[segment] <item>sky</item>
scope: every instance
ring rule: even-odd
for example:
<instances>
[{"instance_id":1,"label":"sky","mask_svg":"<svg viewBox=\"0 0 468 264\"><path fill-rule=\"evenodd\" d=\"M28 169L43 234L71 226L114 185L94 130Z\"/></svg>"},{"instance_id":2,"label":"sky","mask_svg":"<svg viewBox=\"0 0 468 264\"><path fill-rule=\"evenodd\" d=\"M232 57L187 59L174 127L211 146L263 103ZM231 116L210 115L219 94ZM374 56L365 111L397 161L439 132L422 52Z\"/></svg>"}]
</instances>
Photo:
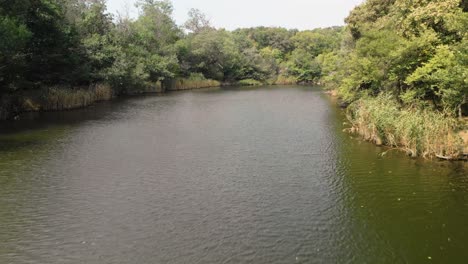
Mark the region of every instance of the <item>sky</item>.
<instances>
[{"instance_id":1,"label":"sky","mask_svg":"<svg viewBox=\"0 0 468 264\"><path fill-rule=\"evenodd\" d=\"M172 0L174 7L174 17L178 25L182 25L186 20L189 9L194 8L199 9L209 17L213 25L218 28L224 28L231 30L242 27L268 26L283 27L293 29L293 28L302 30L341 25L344 25L344 19L355 6L363 2L363 0L269 0ZM108 10L113 13L119 12L124 15L128 13L132 17L137 17L137 12L134 6L136 0L107 0Z\"/></svg>"}]
</instances>

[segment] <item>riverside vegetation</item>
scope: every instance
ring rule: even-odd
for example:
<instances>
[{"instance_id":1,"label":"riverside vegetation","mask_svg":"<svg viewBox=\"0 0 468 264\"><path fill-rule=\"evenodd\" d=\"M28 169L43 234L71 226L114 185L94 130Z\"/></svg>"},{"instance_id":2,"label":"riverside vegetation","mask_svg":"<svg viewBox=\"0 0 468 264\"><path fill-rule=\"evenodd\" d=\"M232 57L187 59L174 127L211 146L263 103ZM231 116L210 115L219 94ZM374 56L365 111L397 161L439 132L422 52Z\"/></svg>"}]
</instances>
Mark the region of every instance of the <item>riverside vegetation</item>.
<instances>
[{"instance_id":1,"label":"riverside vegetation","mask_svg":"<svg viewBox=\"0 0 468 264\"><path fill-rule=\"evenodd\" d=\"M23 111L60 110L82 107L120 95L200 88L232 84L245 85L313 83L320 84L333 91L351 106L347 109L352 131L360 134L371 141L405 150L413 156L440 157L454 159L465 156L467 143L460 135L465 135L468 85L468 0L368 0L354 9L346 20L347 26L303 31L262 27L230 31L214 28L204 14L195 8L190 11L188 21L181 27L177 26L172 16L173 8L170 1L138 0L139 15L136 19L108 14L104 0L0 0L0 119L10 118Z\"/></svg>"},{"instance_id":2,"label":"riverside vegetation","mask_svg":"<svg viewBox=\"0 0 468 264\"><path fill-rule=\"evenodd\" d=\"M352 103L347 113L352 125L352 130L364 135L367 139L377 143L405 149L412 156L438 157L446 159L458 159L466 156L468 143L466 135L466 122L463 116L467 113L468 75L468 0L369 0L353 10L347 19L347 30L343 37L343 44L341 50L325 55L323 77L328 87L333 87L347 101Z\"/></svg>"},{"instance_id":3,"label":"riverside vegetation","mask_svg":"<svg viewBox=\"0 0 468 264\"><path fill-rule=\"evenodd\" d=\"M227 85L292 84L299 82L310 82L318 80L320 67L314 59L318 54L338 49L344 28L340 27L300 32L296 30L263 27L231 31L213 28L204 14L195 9L190 10L188 21L181 27L177 26L172 16L173 8L170 1L138 0L139 16L135 19L123 16L113 16L106 11L105 0L0 0L0 95L2 99L0 115L5 118L21 111L69 109L88 105L94 101L103 100L119 95L198 88Z\"/></svg>"}]
</instances>

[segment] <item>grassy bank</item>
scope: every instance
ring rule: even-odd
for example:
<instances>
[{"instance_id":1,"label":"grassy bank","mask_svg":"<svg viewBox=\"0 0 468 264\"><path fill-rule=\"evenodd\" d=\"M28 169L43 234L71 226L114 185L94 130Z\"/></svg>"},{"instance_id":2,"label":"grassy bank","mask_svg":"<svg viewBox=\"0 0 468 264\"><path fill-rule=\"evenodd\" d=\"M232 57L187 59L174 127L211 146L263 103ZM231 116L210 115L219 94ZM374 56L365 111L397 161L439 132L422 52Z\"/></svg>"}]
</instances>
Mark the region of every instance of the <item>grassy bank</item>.
<instances>
[{"instance_id":1,"label":"grassy bank","mask_svg":"<svg viewBox=\"0 0 468 264\"><path fill-rule=\"evenodd\" d=\"M237 84L237 85L242 86L260 86L264 84L264 83L261 82L257 80L251 79L243 79L245 80L240 80Z\"/></svg>"},{"instance_id":2,"label":"grassy bank","mask_svg":"<svg viewBox=\"0 0 468 264\"><path fill-rule=\"evenodd\" d=\"M26 112L49 111L59 111L83 108L91 105L97 102L111 100L114 96L114 91L109 85L100 84L87 87L76 88L57 86L49 88L44 88L39 90L27 91L22 91L17 93L4 95L0 98L0 120L15 119L18 114Z\"/></svg>"},{"instance_id":3,"label":"grassy bank","mask_svg":"<svg viewBox=\"0 0 468 264\"><path fill-rule=\"evenodd\" d=\"M195 89L221 86L221 83L217 81L192 77L193 78L169 80L162 84L160 82L153 84L149 84L142 88L137 90L116 92L110 85L104 84L98 84L87 87L70 87L58 86L29 91L23 91L7 95L3 95L0 99L0 120L13 119L20 113L28 112L49 111L60 111L76 109L87 107L99 101L108 101L119 95L134 95L150 93L162 93L166 91L171 91Z\"/></svg>"},{"instance_id":4,"label":"grassy bank","mask_svg":"<svg viewBox=\"0 0 468 264\"><path fill-rule=\"evenodd\" d=\"M40 110L45 111L54 111L67 110L81 108L86 107L100 101L105 101L113 99L113 91L111 87L107 85L94 85L88 88L77 89L63 88L56 87L47 89L43 95L39 100ZM35 105L33 103L28 105ZM34 108L29 110L35 110Z\"/></svg>"},{"instance_id":5,"label":"grassy bank","mask_svg":"<svg viewBox=\"0 0 468 264\"><path fill-rule=\"evenodd\" d=\"M96 102L110 100L114 97L114 93L111 87L103 84L93 85L89 87L74 88L68 87L57 87L59 86L44 89L32 92L24 92L18 96L19 106L22 112L35 111L55 111L68 110L86 107Z\"/></svg>"},{"instance_id":6,"label":"grassy bank","mask_svg":"<svg viewBox=\"0 0 468 264\"><path fill-rule=\"evenodd\" d=\"M438 157L450 159L459 159L463 157L467 142L460 136L466 128L464 123L458 119L443 113L426 108L420 107L410 107L402 108L392 95L381 95L377 97L369 97L363 98L351 104L347 110L347 116L351 123L350 131L361 135L367 140L375 143L378 145L385 145L403 150L413 157L419 156L428 158L433 157Z\"/></svg>"},{"instance_id":7,"label":"grassy bank","mask_svg":"<svg viewBox=\"0 0 468 264\"><path fill-rule=\"evenodd\" d=\"M11 119L15 118L19 114L25 112L52 111L59 111L77 109L87 107L99 101L107 101L119 95L134 95L152 93L163 93L167 91L177 91L215 87L228 86L258 86L268 84L252 79L247 79L232 83L222 83L218 81L204 78L201 74L192 74L189 78L183 78L169 79L163 82L149 83L140 89L122 90L117 91L107 84L97 84L86 87L77 87L57 86L29 91L23 91L8 95L3 95L0 99L0 120ZM279 77L274 84L277 85L288 85L297 84L297 80L293 78Z\"/></svg>"},{"instance_id":8,"label":"grassy bank","mask_svg":"<svg viewBox=\"0 0 468 264\"><path fill-rule=\"evenodd\" d=\"M298 84L299 81L298 81L296 77L290 76L279 75L275 82L273 83L276 85L293 85Z\"/></svg>"},{"instance_id":9,"label":"grassy bank","mask_svg":"<svg viewBox=\"0 0 468 264\"><path fill-rule=\"evenodd\" d=\"M221 86L221 82L215 80L207 79L201 74L193 74L186 78L178 78L165 81L163 86L165 91L177 91L184 90L199 89L204 88L217 87Z\"/></svg>"}]
</instances>

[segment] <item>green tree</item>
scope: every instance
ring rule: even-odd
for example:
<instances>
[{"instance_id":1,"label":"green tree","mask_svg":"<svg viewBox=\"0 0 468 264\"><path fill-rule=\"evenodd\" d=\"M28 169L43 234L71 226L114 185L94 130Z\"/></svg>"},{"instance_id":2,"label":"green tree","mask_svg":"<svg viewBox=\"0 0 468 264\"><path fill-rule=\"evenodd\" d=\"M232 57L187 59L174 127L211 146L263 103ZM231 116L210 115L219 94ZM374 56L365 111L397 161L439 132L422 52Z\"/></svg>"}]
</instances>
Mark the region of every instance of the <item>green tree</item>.
<instances>
[{"instance_id":1,"label":"green tree","mask_svg":"<svg viewBox=\"0 0 468 264\"><path fill-rule=\"evenodd\" d=\"M15 20L7 16L0 17L0 36L2 36L2 40L0 42L0 94L9 91L17 89L21 86L21 82L23 77L20 73L25 71L27 67L26 60L27 55L25 52L27 45L30 41L32 34L28 29L26 25Z\"/></svg>"}]
</instances>

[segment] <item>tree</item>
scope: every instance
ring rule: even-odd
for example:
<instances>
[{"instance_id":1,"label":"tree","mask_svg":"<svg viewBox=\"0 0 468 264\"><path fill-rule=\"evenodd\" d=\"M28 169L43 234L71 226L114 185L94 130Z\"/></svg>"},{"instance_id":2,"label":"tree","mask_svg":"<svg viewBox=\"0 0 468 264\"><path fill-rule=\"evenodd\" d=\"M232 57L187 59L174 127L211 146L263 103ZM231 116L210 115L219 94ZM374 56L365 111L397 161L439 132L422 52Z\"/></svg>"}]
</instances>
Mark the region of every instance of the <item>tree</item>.
<instances>
[{"instance_id":1,"label":"tree","mask_svg":"<svg viewBox=\"0 0 468 264\"><path fill-rule=\"evenodd\" d=\"M13 50L15 54L8 59L8 55L3 58L10 61L3 68L7 73L2 85L15 89L26 88L37 88L43 85L51 85L61 83L78 83L81 75L84 70L85 58L79 44L79 37L73 25L68 22L65 13L65 6L61 0L28 0L8 1L4 0L0 7L0 13L5 34L14 38L18 45Z\"/></svg>"},{"instance_id":2,"label":"tree","mask_svg":"<svg viewBox=\"0 0 468 264\"><path fill-rule=\"evenodd\" d=\"M408 76L406 82L418 89L425 95L428 93L435 96L434 100L444 108L451 112L459 111L459 115L461 115L461 105L466 103L466 96L468 93L468 54L466 51L466 43L463 45L453 48L446 45L442 45L437 47L435 55L426 63L414 71L412 74Z\"/></svg>"},{"instance_id":3,"label":"tree","mask_svg":"<svg viewBox=\"0 0 468 264\"><path fill-rule=\"evenodd\" d=\"M314 55L309 53L303 49L297 49L292 52L291 57L287 64L287 69L289 74L293 76L297 77L298 81L303 82L310 83L318 80L321 75L321 71L320 66L315 59Z\"/></svg>"},{"instance_id":4,"label":"tree","mask_svg":"<svg viewBox=\"0 0 468 264\"><path fill-rule=\"evenodd\" d=\"M204 30L206 30L213 29L211 25L210 21L206 16L206 15L202 13L199 9L195 9L193 8L189 10L188 15L189 17L187 21L185 22L184 27L188 30L194 33L198 33Z\"/></svg>"},{"instance_id":5,"label":"tree","mask_svg":"<svg viewBox=\"0 0 468 264\"><path fill-rule=\"evenodd\" d=\"M369 0L355 9L346 20L348 24L348 31L353 38L343 46L337 61L346 61L342 66L335 69L333 83L338 84L341 95L350 101L360 98L362 94L371 95L377 95L381 93L393 93L403 106L419 105L427 105L430 101L435 108L440 110L444 109L448 113L460 112L461 106L466 102L467 88L467 53L466 45L468 22L468 15L464 10L464 1L456 0L420 0L416 1L408 0L391 0L385 1Z\"/></svg>"},{"instance_id":6,"label":"tree","mask_svg":"<svg viewBox=\"0 0 468 264\"><path fill-rule=\"evenodd\" d=\"M9 17L5 16L6 17L0 17L0 34L3 38L0 42L0 94L9 91L17 89L21 84L22 77L20 73L26 69L26 57L27 55L24 51L32 36L26 25Z\"/></svg>"}]
</instances>

